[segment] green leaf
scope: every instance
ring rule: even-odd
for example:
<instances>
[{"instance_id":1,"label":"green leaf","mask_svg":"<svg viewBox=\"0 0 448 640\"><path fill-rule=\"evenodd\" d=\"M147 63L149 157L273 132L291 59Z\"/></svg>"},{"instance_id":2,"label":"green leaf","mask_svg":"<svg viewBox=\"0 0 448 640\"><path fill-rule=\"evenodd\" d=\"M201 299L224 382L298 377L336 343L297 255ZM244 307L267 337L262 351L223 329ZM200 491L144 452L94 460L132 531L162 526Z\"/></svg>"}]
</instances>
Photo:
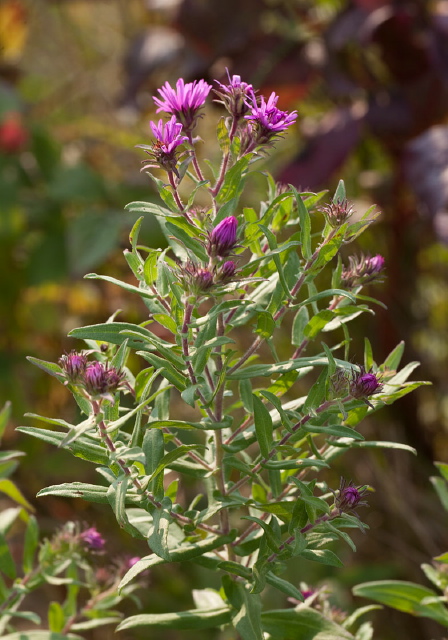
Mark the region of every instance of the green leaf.
<instances>
[{"instance_id":1,"label":"green leaf","mask_svg":"<svg viewBox=\"0 0 448 640\"><path fill-rule=\"evenodd\" d=\"M340 567L344 566L342 562L334 552L328 549L314 549L314 550L307 548L302 551L300 555L305 558L312 561L331 566Z\"/></svg>"},{"instance_id":2,"label":"green leaf","mask_svg":"<svg viewBox=\"0 0 448 640\"><path fill-rule=\"evenodd\" d=\"M57 378L59 381L63 382L65 378L62 373L62 370L60 366L54 363L45 361L29 356L27 356L27 360L41 369L47 373Z\"/></svg>"},{"instance_id":3,"label":"green leaf","mask_svg":"<svg viewBox=\"0 0 448 640\"><path fill-rule=\"evenodd\" d=\"M268 633L273 640L354 640L353 635L335 623L323 617L323 615L317 611L307 607L306 608L275 610L262 612L261 617L264 631Z\"/></svg>"},{"instance_id":4,"label":"green leaf","mask_svg":"<svg viewBox=\"0 0 448 640\"><path fill-rule=\"evenodd\" d=\"M333 203L337 204L338 202L342 202L347 199L346 198L346 192L345 185L343 180L340 180L338 184L337 188L333 197Z\"/></svg>"},{"instance_id":5,"label":"green leaf","mask_svg":"<svg viewBox=\"0 0 448 640\"><path fill-rule=\"evenodd\" d=\"M252 394L253 398L254 415L255 431L260 448L261 453L264 458L268 458L271 451L272 445L273 426L271 417L269 412L260 399L254 394Z\"/></svg>"},{"instance_id":6,"label":"green leaf","mask_svg":"<svg viewBox=\"0 0 448 640\"><path fill-rule=\"evenodd\" d=\"M84 437L77 440L68 446L68 449L76 456L94 463L102 465L107 465L109 460L104 448L96 443L92 438ZM17 427L17 431L27 434L54 445L59 446L66 436L65 433L50 431L46 429L42 429L31 427Z\"/></svg>"},{"instance_id":7,"label":"green leaf","mask_svg":"<svg viewBox=\"0 0 448 640\"><path fill-rule=\"evenodd\" d=\"M133 537L142 538L142 536L138 530L130 523L125 508L127 497L127 490L130 480L127 476L125 479L116 481L110 485L107 491L107 498L115 514L118 525L133 536Z\"/></svg>"},{"instance_id":8,"label":"green leaf","mask_svg":"<svg viewBox=\"0 0 448 640\"><path fill-rule=\"evenodd\" d=\"M84 640L81 636L74 634L63 634L55 632L43 630L33 630L29 631L22 631L5 635L6 636L2 636L2 640Z\"/></svg>"},{"instance_id":9,"label":"green leaf","mask_svg":"<svg viewBox=\"0 0 448 640\"><path fill-rule=\"evenodd\" d=\"M61 605L58 602L54 601L50 603L48 609L48 624L50 631L55 632L59 632L63 630L65 623L65 616L64 611Z\"/></svg>"},{"instance_id":10,"label":"green leaf","mask_svg":"<svg viewBox=\"0 0 448 640\"><path fill-rule=\"evenodd\" d=\"M8 578L15 579L16 575L16 570L14 561L11 554L6 540L4 536L0 532L0 571L4 573Z\"/></svg>"},{"instance_id":11,"label":"green leaf","mask_svg":"<svg viewBox=\"0 0 448 640\"><path fill-rule=\"evenodd\" d=\"M171 562L181 562L190 560L234 541L237 534L235 529L228 534L216 536L211 536L192 544L183 544L170 550ZM120 590L124 588L131 580L145 570L166 562L154 553L139 560L126 574L123 578L119 586Z\"/></svg>"},{"instance_id":12,"label":"green leaf","mask_svg":"<svg viewBox=\"0 0 448 640\"><path fill-rule=\"evenodd\" d=\"M428 598L435 598L437 594L433 590L410 582L390 580L385 580L365 583L356 586L353 590L354 595L371 599L404 612L419 616L432 618L444 626L448 626L448 611L443 604L435 601L425 602Z\"/></svg>"},{"instance_id":13,"label":"green leaf","mask_svg":"<svg viewBox=\"0 0 448 640\"><path fill-rule=\"evenodd\" d=\"M21 492L17 487L11 480L7 479L0 479L0 493L4 493L10 498L22 506L29 510L34 511L33 507L26 499Z\"/></svg>"},{"instance_id":14,"label":"green leaf","mask_svg":"<svg viewBox=\"0 0 448 640\"><path fill-rule=\"evenodd\" d=\"M434 487L441 503L446 511L448 511L448 487L447 483L444 478L436 477L431 477L430 480Z\"/></svg>"},{"instance_id":15,"label":"green leaf","mask_svg":"<svg viewBox=\"0 0 448 640\"><path fill-rule=\"evenodd\" d=\"M23 557L23 571L25 575L33 569L34 557L39 541L39 530L36 518L32 515L30 515L28 521L25 537Z\"/></svg>"},{"instance_id":16,"label":"green leaf","mask_svg":"<svg viewBox=\"0 0 448 640\"><path fill-rule=\"evenodd\" d=\"M405 344L402 340L391 352L387 357L383 364L381 368L383 369L396 370L400 363L404 352Z\"/></svg>"},{"instance_id":17,"label":"green leaf","mask_svg":"<svg viewBox=\"0 0 448 640\"><path fill-rule=\"evenodd\" d=\"M103 504L107 504L108 502L107 494L108 488L103 486L79 482L71 482L54 485L44 488L38 492L37 497L41 497L49 495L53 495L62 497L77 498L81 498L86 501Z\"/></svg>"},{"instance_id":18,"label":"green leaf","mask_svg":"<svg viewBox=\"0 0 448 640\"><path fill-rule=\"evenodd\" d=\"M179 227L171 222L166 222L165 226L168 233L169 233L182 243L180 244L185 247L191 251L200 261L204 262L208 262L208 256L203 245L197 240L189 235L184 229Z\"/></svg>"},{"instance_id":19,"label":"green leaf","mask_svg":"<svg viewBox=\"0 0 448 640\"><path fill-rule=\"evenodd\" d=\"M225 179L218 194L216 199L219 204L223 204L227 201L240 195L244 186L244 176L247 170L252 154L247 154L239 159L226 173Z\"/></svg>"},{"instance_id":20,"label":"green leaf","mask_svg":"<svg viewBox=\"0 0 448 640\"><path fill-rule=\"evenodd\" d=\"M295 188L291 185L289 185L294 195L297 205L301 230L302 252L303 257L307 260L311 257L312 253L311 244L311 222L309 214L301 196Z\"/></svg>"},{"instance_id":21,"label":"green leaf","mask_svg":"<svg viewBox=\"0 0 448 640\"><path fill-rule=\"evenodd\" d=\"M227 596L230 602L236 611L232 611L232 623L242 640L263 640L263 634L260 617L261 609L261 602L259 594L253 594L248 592L244 585L235 582L227 576L224 577L228 579L223 579L223 585Z\"/></svg>"},{"instance_id":22,"label":"green leaf","mask_svg":"<svg viewBox=\"0 0 448 640\"><path fill-rule=\"evenodd\" d=\"M294 346L300 346L305 336L304 332L305 328L309 323L309 315L307 307L303 306L304 307L300 307L294 318L292 329L292 336L291 341Z\"/></svg>"},{"instance_id":23,"label":"green leaf","mask_svg":"<svg viewBox=\"0 0 448 640\"><path fill-rule=\"evenodd\" d=\"M2 438L8 423L10 419L11 413L11 403L7 401L0 412L0 444L2 439Z\"/></svg>"},{"instance_id":24,"label":"green leaf","mask_svg":"<svg viewBox=\"0 0 448 640\"><path fill-rule=\"evenodd\" d=\"M207 609L203 610L197 609L173 613L159 614L142 614L134 616L130 616L119 625L116 630L120 631L137 627L148 626L152 626L161 627L169 629L205 629L217 627L229 623L231 619L230 611L227 607L217 609Z\"/></svg>"},{"instance_id":25,"label":"green leaf","mask_svg":"<svg viewBox=\"0 0 448 640\"><path fill-rule=\"evenodd\" d=\"M169 526L173 520L169 512L164 508L162 509L156 509L153 513L153 526L151 529L148 539L148 543L152 551L158 555L161 558L169 562L171 561L171 556L168 544L168 538ZM171 502L169 499L165 499L170 506L171 506Z\"/></svg>"},{"instance_id":26,"label":"green leaf","mask_svg":"<svg viewBox=\"0 0 448 640\"><path fill-rule=\"evenodd\" d=\"M217 136L221 151L224 155L229 153L230 149L230 142L228 130L226 124L226 119L223 117L221 117L218 123L217 130Z\"/></svg>"},{"instance_id":27,"label":"green leaf","mask_svg":"<svg viewBox=\"0 0 448 640\"><path fill-rule=\"evenodd\" d=\"M270 572L266 575L266 579L267 583L276 588L290 597L294 598L300 601L305 600L300 590L288 581L281 578Z\"/></svg>"}]
</instances>

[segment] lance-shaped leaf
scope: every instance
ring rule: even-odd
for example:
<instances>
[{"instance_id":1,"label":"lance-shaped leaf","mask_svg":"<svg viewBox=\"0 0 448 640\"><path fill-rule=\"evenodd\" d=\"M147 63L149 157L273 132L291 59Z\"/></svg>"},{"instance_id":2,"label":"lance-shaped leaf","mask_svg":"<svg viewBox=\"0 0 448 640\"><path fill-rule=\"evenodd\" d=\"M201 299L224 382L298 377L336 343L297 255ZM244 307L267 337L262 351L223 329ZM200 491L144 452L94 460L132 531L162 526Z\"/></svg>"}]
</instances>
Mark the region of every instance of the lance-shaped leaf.
<instances>
[{"instance_id":1,"label":"lance-shaped leaf","mask_svg":"<svg viewBox=\"0 0 448 640\"><path fill-rule=\"evenodd\" d=\"M253 394L254 419L255 427L255 431L260 448L261 453L264 458L268 458L271 451L272 445L273 426L272 419L268 410L257 395Z\"/></svg>"}]
</instances>

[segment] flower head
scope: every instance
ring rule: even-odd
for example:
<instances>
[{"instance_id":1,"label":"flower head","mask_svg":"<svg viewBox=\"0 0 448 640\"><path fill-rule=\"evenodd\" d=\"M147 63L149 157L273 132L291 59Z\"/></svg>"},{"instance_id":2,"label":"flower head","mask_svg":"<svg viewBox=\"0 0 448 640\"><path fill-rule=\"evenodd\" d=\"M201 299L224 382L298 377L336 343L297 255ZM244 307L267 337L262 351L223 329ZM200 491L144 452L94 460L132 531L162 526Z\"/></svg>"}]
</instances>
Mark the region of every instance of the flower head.
<instances>
[{"instance_id":1,"label":"flower head","mask_svg":"<svg viewBox=\"0 0 448 640\"><path fill-rule=\"evenodd\" d=\"M69 354L65 354L59 359L59 363L66 377L66 382L79 383L82 379L88 363L87 358L84 354L72 350Z\"/></svg>"},{"instance_id":2,"label":"flower head","mask_svg":"<svg viewBox=\"0 0 448 640\"><path fill-rule=\"evenodd\" d=\"M227 110L235 119L239 119L249 112L250 108L246 101L246 100L250 93L253 93L253 89L252 85L242 81L240 75L233 75L231 79L227 69L229 84L223 84L218 81L214 81L219 85L219 89L212 89L221 98L216 102L221 102Z\"/></svg>"},{"instance_id":3,"label":"flower head","mask_svg":"<svg viewBox=\"0 0 448 640\"><path fill-rule=\"evenodd\" d=\"M206 268L202 267L191 261L190 261L179 268L179 275L189 293L196 295L206 292L212 288L214 284L214 275L212 271Z\"/></svg>"},{"instance_id":4,"label":"flower head","mask_svg":"<svg viewBox=\"0 0 448 640\"><path fill-rule=\"evenodd\" d=\"M94 396L101 396L110 397L113 392L117 391L122 384L123 383L124 373L119 371L115 368L96 361L96 362L89 363L84 373L84 386L89 395Z\"/></svg>"},{"instance_id":5,"label":"flower head","mask_svg":"<svg viewBox=\"0 0 448 640\"><path fill-rule=\"evenodd\" d=\"M352 397L357 399L361 399L368 404L372 406L367 399L370 396L377 393L380 393L383 387L378 376L370 370L369 372L362 366L360 366L359 371L352 370L352 375L349 384L349 391Z\"/></svg>"},{"instance_id":6,"label":"flower head","mask_svg":"<svg viewBox=\"0 0 448 640\"><path fill-rule=\"evenodd\" d=\"M385 261L382 255L376 254L378 255L372 257L363 255L359 256L349 256L349 266L344 268L341 275L342 283L346 286L352 288L356 286L363 285L375 281L379 281L383 270Z\"/></svg>"},{"instance_id":7,"label":"flower head","mask_svg":"<svg viewBox=\"0 0 448 640\"><path fill-rule=\"evenodd\" d=\"M79 537L86 545L90 550L99 551L103 549L105 545L105 540L98 531L94 527L90 527L82 532Z\"/></svg>"},{"instance_id":8,"label":"flower head","mask_svg":"<svg viewBox=\"0 0 448 640\"><path fill-rule=\"evenodd\" d=\"M221 268L221 278L224 280L228 280L232 279L235 275L236 271L236 266L234 262L230 260L225 262L224 263Z\"/></svg>"},{"instance_id":9,"label":"flower head","mask_svg":"<svg viewBox=\"0 0 448 640\"><path fill-rule=\"evenodd\" d=\"M272 91L267 103L262 95L259 100L252 91L248 105L252 112L244 116L250 125L252 136L252 147L269 143L273 138L283 132L296 121L297 115L297 111L288 112L277 109L278 96Z\"/></svg>"},{"instance_id":10,"label":"flower head","mask_svg":"<svg viewBox=\"0 0 448 640\"><path fill-rule=\"evenodd\" d=\"M238 220L233 216L228 216L221 221L209 234L209 255L214 256L225 257L229 255L235 247L237 239L237 234Z\"/></svg>"},{"instance_id":11,"label":"flower head","mask_svg":"<svg viewBox=\"0 0 448 640\"><path fill-rule=\"evenodd\" d=\"M335 491L335 506L340 513L352 513L358 517L359 517L355 510L358 506L367 506L367 502L363 501L362 499L368 490L367 486L356 487L352 481L347 485L345 479L341 479L340 487L337 493Z\"/></svg>"},{"instance_id":12,"label":"flower head","mask_svg":"<svg viewBox=\"0 0 448 640\"><path fill-rule=\"evenodd\" d=\"M328 223L334 228L338 228L352 216L354 210L352 205L345 199L331 202L330 204L320 207L320 211L324 214Z\"/></svg>"},{"instance_id":13,"label":"flower head","mask_svg":"<svg viewBox=\"0 0 448 640\"><path fill-rule=\"evenodd\" d=\"M157 107L157 112L162 111L174 115L184 126L184 131L191 131L197 119L199 110L203 105L212 87L202 79L191 83L185 83L181 77L177 82L174 90L168 82L161 88L157 90L162 98L152 97Z\"/></svg>"},{"instance_id":14,"label":"flower head","mask_svg":"<svg viewBox=\"0 0 448 640\"><path fill-rule=\"evenodd\" d=\"M150 126L156 139L151 148L145 145L140 145L150 157L152 161L151 165L145 162L144 169L151 167L159 167L167 171L174 171L177 175L176 165L178 160L177 153L177 147L188 141L188 137L181 134L182 128L182 124L176 121L176 117L174 114L166 124L161 118L157 123L150 121Z\"/></svg>"}]
</instances>

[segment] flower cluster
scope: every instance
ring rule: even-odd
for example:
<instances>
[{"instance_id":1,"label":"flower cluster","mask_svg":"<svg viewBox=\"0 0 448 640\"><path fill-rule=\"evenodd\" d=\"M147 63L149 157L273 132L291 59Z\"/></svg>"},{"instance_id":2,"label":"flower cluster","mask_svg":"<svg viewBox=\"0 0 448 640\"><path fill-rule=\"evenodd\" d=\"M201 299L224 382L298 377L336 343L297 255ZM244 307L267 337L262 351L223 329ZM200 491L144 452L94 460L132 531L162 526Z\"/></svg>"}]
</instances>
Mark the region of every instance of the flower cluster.
<instances>
[{"instance_id":1,"label":"flower cluster","mask_svg":"<svg viewBox=\"0 0 448 640\"><path fill-rule=\"evenodd\" d=\"M114 392L124 387L124 373L118 370L114 367L97 361L89 362L85 355L72 350L69 354L65 354L60 358L59 363L66 378L65 384L69 383L84 388L88 395L93 398L102 397L109 399L113 399L111 395Z\"/></svg>"}]
</instances>

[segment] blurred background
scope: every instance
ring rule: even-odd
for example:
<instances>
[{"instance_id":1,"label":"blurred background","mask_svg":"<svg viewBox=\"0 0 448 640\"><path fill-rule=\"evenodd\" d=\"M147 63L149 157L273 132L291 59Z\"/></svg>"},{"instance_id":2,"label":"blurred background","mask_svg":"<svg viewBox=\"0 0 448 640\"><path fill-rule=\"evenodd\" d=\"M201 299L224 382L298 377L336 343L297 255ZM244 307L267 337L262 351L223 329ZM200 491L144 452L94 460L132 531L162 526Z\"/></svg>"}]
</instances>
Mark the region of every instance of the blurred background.
<instances>
[{"instance_id":1,"label":"blurred background","mask_svg":"<svg viewBox=\"0 0 448 640\"><path fill-rule=\"evenodd\" d=\"M386 256L386 282L368 291L386 303L388 311L375 307L376 315L357 320L353 352L361 360L364 334L372 341L376 361L380 363L401 338L406 342L405 361L420 360L419 378L432 381L364 425L367 437L404 442L418 448L417 460L405 452L375 452L343 458L340 473L376 489L364 518L371 528L366 536L357 535L358 554L341 549L347 567L332 579L327 568L309 564L294 567L297 576L315 586L323 581L334 589L335 606L348 611L355 605L349 591L357 582L385 578L407 579L426 584L419 564L448 549L448 518L440 507L428 477L434 473L433 460L448 461L448 1L321 0L1 0L0 7L0 401L12 400L13 419L3 445L24 450L28 454L15 476L20 488L37 508L41 525L49 532L67 519L79 519L107 530L109 512L100 506L48 497L37 501L34 494L45 485L66 481L95 479L95 472L82 461L14 432L15 426L31 423L22 415L28 411L70 419L75 409L65 388L26 361L27 354L55 362L63 352L77 346L65 336L71 328L104 321L119 307L120 319L138 323L146 319L145 306L125 292L104 282L83 280L83 274L94 271L132 281L122 255L134 218L122 208L130 200L158 200L146 175L140 172L142 153L134 145L150 141L148 119L156 119L152 96L165 80L224 79L226 67L266 94L279 93L279 108L299 111L298 125L276 145L267 167L279 180L307 190L334 189L340 177L345 180L349 196L361 212L375 202L383 216L346 255L356 250ZM144 602L147 611L158 612L192 607L188 593L192 578L175 566L152 573ZM438 640L445 634L437 625L389 610L373 614L377 639ZM211 117L202 121L200 156L216 157L214 126L222 112L216 104L206 106ZM117 533L109 542L111 550L125 549L134 555L146 555L147 549ZM156 221L145 219L142 241L154 247L164 243ZM252 203L266 195L261 178L244 197ZM188 639L194 635L164 632L151 638ZM205 585L203 574L193 576L198 588Z\"/></svg>"}]
</instances>

